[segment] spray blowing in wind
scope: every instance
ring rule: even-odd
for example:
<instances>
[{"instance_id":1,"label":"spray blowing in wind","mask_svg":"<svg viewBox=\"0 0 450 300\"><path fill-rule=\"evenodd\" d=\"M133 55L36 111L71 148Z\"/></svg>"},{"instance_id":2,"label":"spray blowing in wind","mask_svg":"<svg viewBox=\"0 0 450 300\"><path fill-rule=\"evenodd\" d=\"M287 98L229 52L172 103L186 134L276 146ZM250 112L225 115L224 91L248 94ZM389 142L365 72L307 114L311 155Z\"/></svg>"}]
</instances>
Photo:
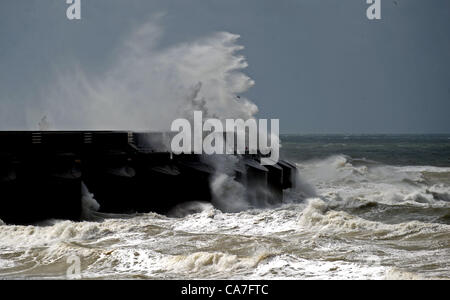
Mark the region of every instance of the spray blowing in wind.
<instances>
[{"instance_id":1,"label":"spray blowing in wind","mask_svg":"<svg viewBox=\"0 0 450 300\"><path fill-rule=\"evenodd\" d=\"M90 74L81 67L76 67L69 73L60 73L39 107L32 107L29 115L36 116L47 115L49 122L55 126L51 129L64 130L72 129L81 130L123 130L168 131L173 120L182 117L190 117L193 110L201 110L206 117L252 119L258 110L256 105L243 97L236 97L246 91L255 83L241 71L247 67L246 59L236 52L244 48L236 43L240 35L223 32L218 32L193 41L174 45L160 49L159 42L164 33L157 21L153 20L141 26L129 35L115 52L115 59L103 74Z\"/></svg>"}]
</instances>

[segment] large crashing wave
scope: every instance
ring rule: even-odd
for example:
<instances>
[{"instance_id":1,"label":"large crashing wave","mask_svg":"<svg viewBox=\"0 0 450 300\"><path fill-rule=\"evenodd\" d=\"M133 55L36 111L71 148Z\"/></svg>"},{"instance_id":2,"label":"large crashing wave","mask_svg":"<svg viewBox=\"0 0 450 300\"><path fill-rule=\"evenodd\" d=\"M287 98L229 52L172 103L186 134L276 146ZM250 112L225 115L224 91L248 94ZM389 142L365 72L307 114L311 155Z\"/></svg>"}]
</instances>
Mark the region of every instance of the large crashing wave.
<instances>
[{"instance_id":1,"label":"large crashing wave","mask_svg":"<svg viewBox=\"0 0 450 300\"><path fill-rule=\"evenodd\" d=\"M60 72L46 94L39 108L30 108L31 124L35 124L44 114L50 125L49 129L64 130L108 130L169 131L171 123L178 118L192 119L193 111L202 111L204 118L213 117L223 120L229 118L246 120L254 117L258 110L257 106L241 95L254 85L254 81L242 72L247 66L246 59L238 52L244 48L237 43L239 35L226 32L219 32L188 42L162 47L159 42L165 33L156 18L139 27L126 37L120 47L114 50L115 58L102 74L88 73L84 67L76 66L68 72ZM212 182L214 191L223 190L224 183ZM225 196L220 193L215 193L220 203ZM234 183L241 190L240 184ZM233 183L232 178L226 182Z\"/></svg>"}]
</instances>

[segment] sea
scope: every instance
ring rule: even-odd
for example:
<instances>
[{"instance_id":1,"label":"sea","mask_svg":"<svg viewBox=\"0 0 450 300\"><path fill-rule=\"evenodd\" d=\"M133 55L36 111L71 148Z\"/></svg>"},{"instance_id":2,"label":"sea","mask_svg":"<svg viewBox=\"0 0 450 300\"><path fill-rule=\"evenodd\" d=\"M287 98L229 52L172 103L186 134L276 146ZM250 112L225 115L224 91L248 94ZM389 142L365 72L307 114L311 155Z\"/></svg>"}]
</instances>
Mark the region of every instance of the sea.
<instances>
[{"instance_id":1,"label":"sea","mask_svg":"<svg viewBox=\"0 0 450 300\"><path fill-rule=\"evenodd\" d=\"M220 211L210 203L192 202L176 209L186 212L167 216L153 213L125 215L104 214L91 210L84 221L50 220L27 226L8 225L0 222L0 279L450 279L450 134L444 135L281 135L281 156L297 165L298 174L295 188L285 191L283 203L277 206L248 208L234 213ZM229 192L226 198L232 201L234 184L220 190ZM95 197L85 191L85 195L95 209Z\"/></svg>"}]
</instances>

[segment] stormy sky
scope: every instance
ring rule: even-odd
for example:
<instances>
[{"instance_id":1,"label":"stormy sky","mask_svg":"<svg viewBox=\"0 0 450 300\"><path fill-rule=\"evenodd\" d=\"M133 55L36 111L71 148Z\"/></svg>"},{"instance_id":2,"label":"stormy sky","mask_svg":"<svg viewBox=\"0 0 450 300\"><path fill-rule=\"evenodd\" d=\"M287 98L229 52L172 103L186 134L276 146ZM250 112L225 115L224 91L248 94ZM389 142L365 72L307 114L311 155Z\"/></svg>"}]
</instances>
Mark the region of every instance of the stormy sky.
<instances>
[{"instance_id":1,"label":"stormy sky","mask_svg":"<svg viewBox=\"0 0 450 300\"><path fill-rule=\"evenodd\" d=\"M381 20L369 21L366 17L366 0L199 0L81 0L81 21L69 21L66 17L66 0L1 0L0 5L0 130L31 129L30 112L34 107L41 106L49 86L53 84L61 73L68 73L75 65L92 74L100 74L112 64L119 44L136 28L156 15L165 31L158 46L163 48L173 44L186 42L221 30L240 35L239 44L245 47L241 52L246 58L249 65L243 72L255 81L255 85L243 95L259 107L258 118L279 118L281 133L450 133L450 0L382 0Z\"/></svg>"}]
</instances>

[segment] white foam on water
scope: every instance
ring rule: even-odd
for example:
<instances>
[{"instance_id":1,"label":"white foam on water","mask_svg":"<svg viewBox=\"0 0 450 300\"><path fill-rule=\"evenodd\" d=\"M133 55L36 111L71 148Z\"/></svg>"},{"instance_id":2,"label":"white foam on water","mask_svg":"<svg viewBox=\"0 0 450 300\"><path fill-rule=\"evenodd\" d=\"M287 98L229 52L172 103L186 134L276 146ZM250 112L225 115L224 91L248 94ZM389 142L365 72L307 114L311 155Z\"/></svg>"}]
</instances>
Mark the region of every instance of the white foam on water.
<instances>
[{"instance_id":1,"label":"white foam on water","mask_svg":"<svg viewBox=\"0 0 450 300\"><path fill-rule=\"evenodd\" d=\"M302 211L298 220L299 224L302 228L314 228L319 232L340 233L338 234L349 233L370 236L374 238L382 239L398 237L419 235L425 232L436 234L450 232L450 225L431 223L425 223L417 221L413 221L396 224L388 224L366 220L343 211L329 210L326 202L318 198L308 200L308 206Z\"/></svg>"},{"instance_id":2,"label":"white foam on water","mask_svg":"<svg viewBox=\"0 0 450 300\"><path fill-rule=\"evenodd\" d=\"M380 266L368 266L361 264L339 261L309 260L300 258L285 254L271 258L259 264L254 273L249 279L286 279L321 280L325 279L330 280L347 280L351 279L356 280L369 279L376 280L386 278L387 268Z\"/></svg>"},{"instance_id":3,"label":"white foam on water","mask_svg":"<svg viewBox=\"0 0 450 300\"><path fill-rule=\"evenodd\" d=\"M210 210L214 207L211 204L211 203L199 201L192 201L188 202L185 202L175 206L169 211L168 216L173 217L180 218L193 214L200 213L206 210Z\"/></svg>"},{"instance_id":4,"label":"white foam on water","mask_svg":"<svg viewBox=\"0 0 450 300\"><path fill-rule=\"evenodd\" d=\"M336 200L343 205L355 203L379 203L389 205L405 205L423 207L450 207L449 200L450 186L443 184L428 185L424 177L423 172L446 173L449 168L429 167L399 167L379 165L371 166L353 166L351 158L341 155L337 155L326 159L307 162L298 165L301 173L308 183L316 187L317 193L330 200Z\"/></svg>"},{"instance_id":5,"label":"white foam on water","mask_svg":"<svg viewBox=\"0 0 450 300\"><path fill-rule=\"evenodd\" d=\"M212 207L200 213L187 216L173 224L172 230L191 232L191 233L218 232L234 234L242 234L256 236L297 230L298 226L296 220L299 211L282 209L257 209L236 213L224 213Z\"/></svg>"},{"instance_id":6,"label":"white foam on water","mask_svg":"<svg viewBox=\"0 0 450 300\"><path fill-rule=\"evenodd\" d=\"M255 268L258 264L258 263L266 258L268 254L262 253L249 257L237 257L239 256L220 252L197 252L187 255L179 255L166 258L163 263L167 271L176 273L182 276L186 276L204 278L212 276L227 276L227 274L234 274L242 272L247 273L249 269Z\"/></svg>"},{"instance_id":7,"label":"white foam on water","mask_svg":"<svg viewBox=\"0 0 450 300\"><path fill-rule=\"evenodd\" d=\"M179 218L168 218L154 214L148 214L126 219L107 219L101 222L80 222L58 221L48 226L0 226L1 254L16 253L16 259L6 259L0 255L2 265L13 270L3 276L33 277L38 274L58 278L65 278L66 258L74 253L82 258L83 278L255 278L350 279L383 279L389 267L371 263L370 255L366 256L366 250L375 253L380 249L368 247L371 241L395 239L405 241L427 233L445 235L450 229L447 225L413 222L392 225L364 220L346 213L327 209L327 205L322 199L309 199L306 204L289 205L278 209L252 210L239 213L223 213L211 206L198 213ZM363 240L362 244L345 242L350 235ZM402 258L414 261L414 255L426 256L428 252L420 254L415 251L410 258L402 253ZM13 271L24 265L26 261L30 266L19 272ZM300 252L295 255L286 252Z\"/></svg>"}]
</instances>

